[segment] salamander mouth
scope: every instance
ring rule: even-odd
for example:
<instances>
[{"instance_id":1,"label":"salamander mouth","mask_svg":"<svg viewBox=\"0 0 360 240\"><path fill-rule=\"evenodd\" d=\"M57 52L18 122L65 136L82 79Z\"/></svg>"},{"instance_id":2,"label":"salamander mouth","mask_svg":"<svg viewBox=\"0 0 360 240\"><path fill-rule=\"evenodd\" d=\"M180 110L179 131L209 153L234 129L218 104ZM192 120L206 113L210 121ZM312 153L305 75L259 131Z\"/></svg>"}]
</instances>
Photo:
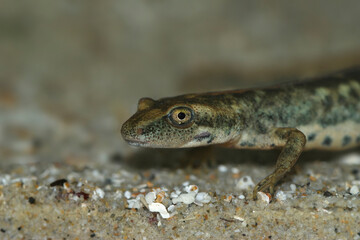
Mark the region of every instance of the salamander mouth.
<instances>
[{"instance_id":1,"label":"salamander mouth","mask_svg":"<svg viewBox=\"0 0 360 240\"><path fill-rule=\"evenodd\" d=\"M129 144L133 146L139 146L143 147L144 146L148 146L148 143L150 142L146 141L134 140L125 139L125 141Z\"/></svg>"}]
</instances>

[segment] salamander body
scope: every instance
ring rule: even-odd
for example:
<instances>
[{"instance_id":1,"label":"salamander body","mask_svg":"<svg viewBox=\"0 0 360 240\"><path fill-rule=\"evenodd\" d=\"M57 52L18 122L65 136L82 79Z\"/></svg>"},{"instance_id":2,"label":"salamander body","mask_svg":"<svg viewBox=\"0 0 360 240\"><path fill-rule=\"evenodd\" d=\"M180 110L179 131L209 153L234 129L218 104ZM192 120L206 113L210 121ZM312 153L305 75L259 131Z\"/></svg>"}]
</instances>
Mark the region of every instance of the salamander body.
<instances>
[{"instance_id":1,"label":"salamander body","mask_svg":"<svg viewBox=\"0 0 360 240\"><path fill-rule=\"evenodd\" d=\"M277 161L275 171L260 182L254 189L254 198L258 191L264 191L269 190L273 194L275 184L288 172L289 172L303 150L312 149L340 150L360 145L360 68L352 68L308 81L288 84L269 88L241 90L194 94L190 94L156 100L145 98L139 100L137 112L123 124L121 131L123 138L131 145L148 147L165 148L175 148L194 147L215 144L236 148L270 149L281 148L282 150Z\"/></svg>"}]
</instances>

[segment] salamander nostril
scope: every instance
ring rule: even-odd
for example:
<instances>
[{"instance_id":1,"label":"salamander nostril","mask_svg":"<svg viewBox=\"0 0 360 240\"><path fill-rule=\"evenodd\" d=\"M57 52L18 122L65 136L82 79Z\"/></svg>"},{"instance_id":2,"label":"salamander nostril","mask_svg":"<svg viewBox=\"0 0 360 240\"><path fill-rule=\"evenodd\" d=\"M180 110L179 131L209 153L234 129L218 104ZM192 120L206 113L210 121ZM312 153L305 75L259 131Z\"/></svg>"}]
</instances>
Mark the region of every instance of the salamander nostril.
<instances>
[{"instance_id":1,"label":"salamander nostril","mask_svg":"<svg viewBox=\"0 0 360 240\"><path fill-rule=\"evenodd\" d=\"M138 134L136 135L141 135L143 132L143 128L138 128L136 132Z\"/></svg>"}]
</instances>

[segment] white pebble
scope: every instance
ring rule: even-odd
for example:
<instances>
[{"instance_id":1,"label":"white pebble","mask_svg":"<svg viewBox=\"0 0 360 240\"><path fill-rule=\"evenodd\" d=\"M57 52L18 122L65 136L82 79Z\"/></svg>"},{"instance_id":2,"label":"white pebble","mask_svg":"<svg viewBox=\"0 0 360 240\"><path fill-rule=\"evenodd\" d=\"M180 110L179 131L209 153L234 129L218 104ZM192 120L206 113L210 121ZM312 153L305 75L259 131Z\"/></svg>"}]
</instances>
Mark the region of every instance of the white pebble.
<instances>
[{"instance_id":1,"label":"white pebble","mask_svg":"<svg viewBox=\"0 0 360 240\"><path fill-rule=\"evenodd\" d=\"M156 193L154 192L150 192L145 195L145 199L148 204L150 204L154 202L156 198Z\"/></svg>"},{"instance_id":2,"label":"white pebble","mask_svg":"<svg viewBox=\"0 0 360 240\"><path fill-rule=\"evenodd\" d=\"M186 194L181 194L179 197L172 199L173 204L181 203L181 202L186 204L190 204L194 202L195 201L195 197L196 193L195 192L191 192Z\"/></svg>"},{"instance_id":3,"label":"white pebble","mask_svg":"<svg viewBox=\"0 0 360 240\"><path fill-rule=\"evenodd\" d=\"M140 199L129 199L127 200L128 204L127 208L132 208L139 209L143 206L142 205L140 201Z\"/></svg>"},{"instance_id":4,"label":"white pebble","mask_svg":"<svg viewBox=\"0 0 360 240\"><path fill-rule=\"evenodd\" d=\"M243 200L244 198L245 200L245 196L241 194L241 196L240 194L238 198Z\"/></svg>"},{"instance_id":5,"label":"white pebble","mask_svg":"<svg viewBox=\"0 0 360 240\"><path fill-rule=\"evenodd\" d=\"M170 198L176 198L180 195L181 191L180 193L172 192L171 191Z\"/></svg>"},{"instance_id":6,"label":"white pebble","mask_svg":"<svg viewBox=\"0 0 360 240\"><path fill-rule=\"evenodd\" d=\"M121 199L122 197L122 191L118 190L114 193L114 198L117 199Z\"/></svg>"},{"instance_id":7,"label":"white pebble","mask_svg":"<svg viewBox=\"0 0 360 240\"><path fill-rule=\"evenodd\" d=\"M350 193L353 195L357 195L359 192L359 187L355 185L350 188Z\"/></svg>"},{"instance_id":8,"label":"white pebble","mask_svg":"<svg viewBox=\"0 0 360 240\"><path fill-rule=\"evenodd\" d=\"M219 171L222 172L227 172L228 170L228 168L224 165L219 165L218 168Z\"/></svg>"},{"instance_id":9,"label":"white pebble","mask_svg":"<svg viewBox=\"0 0 360 240\"><path fill-rule=\"evenodd\" d=\"M202 205L202 203L209 203L211 201L211 197L208 193L204 192L201 192L197 194L195 198L195 203L199 205Z\"/></svg>"},{"instance_id":10,"label":"white pebble","mask_svg":"<svg viewBox=\"0 0 360 240\"><path fill-rule=\"evenodd\" d=\"M282 191L278 191L275 196L275 198L281 201L285 201L287 198L286 194Z\"/></svg>"},{"instance_id":11,"label":"white pebble","mask_svg":"<svg viewBox=\"0 0 360 240\"><path fill-rule=\"evenodd\" d=\"M352 153L347 155L346 155L339 160L341 164L342 163L348 165L360 165L360 154Z\"/></svg>"},{"instance_id":12,"label":"white pebble","mask_svg":"<svg viewBox=\"0 0 360 240\"><path fill-rule=\"evenodd\" d=\"M188 186L190 184L189 181L187 181L182 184L184 186Z\"/></svg>"},{"instance_id":13,"label":"white pebble","mask_svg":"<svg viewBox=\"0 0 360 240\"><path fill-rule=\"evenodd\" d=\"M269 204L270 200L269 196L266 194L262 192L258 192L257 194L257 198L262 201L268 204Z\"/></svg>"},{"instance_id":14,"label":"white pebble","mask_svg":"<svg viewBox=\"0 0 360 240\"><path fill-rule=\"evenodd\" d=\"M169 213L170 212L173 212L175 209L175 205L171 204L168 208Z\"/></svg>"},{"instance_id":15,"label":"white pebble","mask_svg":"<svg viewBox=\"0 0 360 240\"><path fill-rule=\"evenodd\" d=\"M232 173L234 174L238 174L240 172L238 168L233 167L231 170Z\"/></svg>"},{"instance_id":16,"label":"white pebble","mask_svg":"<svg viewBox=\"0 0 360 240\"><path fill-rule=\"evenodd\" d=\"M242 222L246 220L245 219L239 216L236 216L235 214L234 219L235 219Z\"/></svg>"},{"instance_id":17,"label":"white pebble","mask_svg":"<svg viewBox=\"0 0 360 240\"><path fill-rule=\"evenodd\" d=\"M169 218L170 216L170 215L166 209L166 208L163 204L159 203L152 203L150 204L149 205L149 210L152 212L159 212L162 218Z\"/></svg>"},{"instance_id":18,"label":"white pebble","mask_svg":"<svg viewBox=\"0 0 360 240\"><path fill-rule=\"evenodd\" d=\"M290 184L290 188L292 192L295 192L296 190L296 185L294 184Z\"/></svg>"},{"instance_id":19,"label":"white pebble","mask_svg":"<svg viewBox=\"0 0 360 240\"><path fill-rule=\"evenodd\" d=\"M99 197L100 199L104 198L105 194L105 192L100 188L96 188L95 192L94 190L93 192L92 199L97 200Z\"/></svg>"},{"instance_id":20,"label":"white pebble","mask_svg":"<svg viewBox=\"0 0 360 240\"><path fill-rule=\"evenodd\" d=\"M193 192L198 193L199 189L198 186L194 185L190 185L185 187L184 186L184 191L188 193Z\"/></svg>"},{"instance_id":21,"label":"white pebble","mask_svg":"<svg viewBox=\"0 0 360 240\"><path fill-rule=\"evenodd\" d=\"M130 199L131 197L131 192L129 191L125 191L124 196L126 197L124 198Z\"/></svg>"},{"instance_id":22,"label":"white pebble","mask_svg":"<svg viewBox=\"0 0 360 240\"><path fill-rule=\"evenodd\" d=\"M240 178L236 185L236 188L242 190L246 190L255 186L254 182L253 182L251 177L249 176L242 176L244 177Z\"/></svg>"}]
</instances>

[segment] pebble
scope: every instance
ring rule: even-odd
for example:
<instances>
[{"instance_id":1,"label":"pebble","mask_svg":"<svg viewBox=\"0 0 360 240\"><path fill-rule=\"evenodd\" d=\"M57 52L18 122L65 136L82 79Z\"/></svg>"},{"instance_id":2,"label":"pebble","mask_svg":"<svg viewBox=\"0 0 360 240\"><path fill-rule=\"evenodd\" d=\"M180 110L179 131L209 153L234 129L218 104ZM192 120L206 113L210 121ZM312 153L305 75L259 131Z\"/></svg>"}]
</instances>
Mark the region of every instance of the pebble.
<instances>
[{"instance_id":1,"label":"pebble","mask_svg":"<svg viewBox=\"0 0 360 240\"><path fill-rule=\"evenodd\" d=\"M355 185L350 188L350 193L353 195L357 195L359 192L359 187Z\"/></svg>"},{"instance_id":2,"label":"pebble","mask_svg":"<svg viewBox=\"0 0 360 240\"><path fill-rule=\"evenodd\" d=\"M149 210L152 212L159 212L162 218L169 218L170 216L170 215L166 209L166 208L163 204L159 203L152 203L150 204L149 205Z\"/></svg>"},{"instance_id":3,"label":"pebble","mask_svg":"<svg viewBox=\"0 0 360 240\"><path fill-rule=\"evenodd\" d=\"M208 193L204 192L201 192L197 194L195 198L195 204L202 206L203 203L209 203L211 201L211 197Z\"/></svg>"},{"instance_id":4,"label":"pebble","mask_svg":"<svg viewBox=\"0 0 360 240\"><path fill-rule=\"evenodd\" d=\"M93 192L92 199L96 200L100 198L100 199L104 198L105 194L105 192L100 188L96 188Z\"/></svg>"},{"instance_id":5,"label":"pebble","mask_svg":"<svg viewBox=\"0 0 360 240\"><path fill-rule=\"evenodd\" d=\"M219 165L218 168L219 171L224 173L228 171L228 168L224 165Z\"/></svg>"},{"instance_id":6,"label":"pebble","mask_svg":"<svg viewBox=\"0 0 360 240\"><path fill-rule=\"evenodd\" d=\"M152 191L153 192L150 192L145 195L145 199L148 204L150 204L154 202L156 198L156 193Z\"/></svg>"},{"instance_id":7,"label":"pebble","mask_svg":"<svg viewBox=\"0 0 360 240\"><path fill-rule=\"evenodd\" d=\"M270 200L269 196L266 194L262 192L258 192L257 194L257 198L262 201L268 204L269 204Z\"/></svg>"},{"instance_id":8,"label":"pebble","mask_svg":"<svg viewBox=\"0 0 360 240\"><path fill-rule=\"evenodd\" d=\"M339 159L340 163L347 165L360 165L360 154L352 153L347 155L346 155L343 157Z\"/></svg>"},{"instance_id":9,"label":"pebble","mask_svg":"<svg viewBox=\"0 0 360 240\"><path fill-rule=\"evenodd\" d=\"M185 193L180 195L179 197L172 199L173 204L181 203L190 204L194 202L195 201L195 197L196 193L195 192L191 192L189 193Z\"/></svg>"},{"instance_id":10,"label":"pebble","mask_svg":"<svg viewBox=\"0 0 360 240\"><path fill-rule=\"evenodd\" d=\"M282 191L278 191L275 196L275 198L281 201L285 201L287 198L286 194Z\"/></svg>"},{"instance_id":11,"label":"pebble","mask_svg":"<svg viewBox=\"0 0 360 240\"><path fill-rule=\"evenodd\" d=\"M129 199L127 200L128 204L127 208L141 209L140 208L142 207L142 203L141 203L140 199Z\"/></svg>"},{"instance_id":12,"label":"pebble","mask_svg":"<svg viewBox=\"0 0 360 240\"><path fill-rule=\"evenodd\" d=\"M129 191L125 191L124 196L126 197L124 198L130 199L131 197L131 192Z\"/></svg>"},{"instance_id":13,"label":"pebble","mask_svg":"<svg viewBox=\"0 0 360 240\"><path fill-rule=\"evenodd\" d=\"M236 188L242 190L246 190L255 186L255 185L251 177L249 176L242 176L244 177L240 178L236 185Z\"/></svg>"}]
</instances>

